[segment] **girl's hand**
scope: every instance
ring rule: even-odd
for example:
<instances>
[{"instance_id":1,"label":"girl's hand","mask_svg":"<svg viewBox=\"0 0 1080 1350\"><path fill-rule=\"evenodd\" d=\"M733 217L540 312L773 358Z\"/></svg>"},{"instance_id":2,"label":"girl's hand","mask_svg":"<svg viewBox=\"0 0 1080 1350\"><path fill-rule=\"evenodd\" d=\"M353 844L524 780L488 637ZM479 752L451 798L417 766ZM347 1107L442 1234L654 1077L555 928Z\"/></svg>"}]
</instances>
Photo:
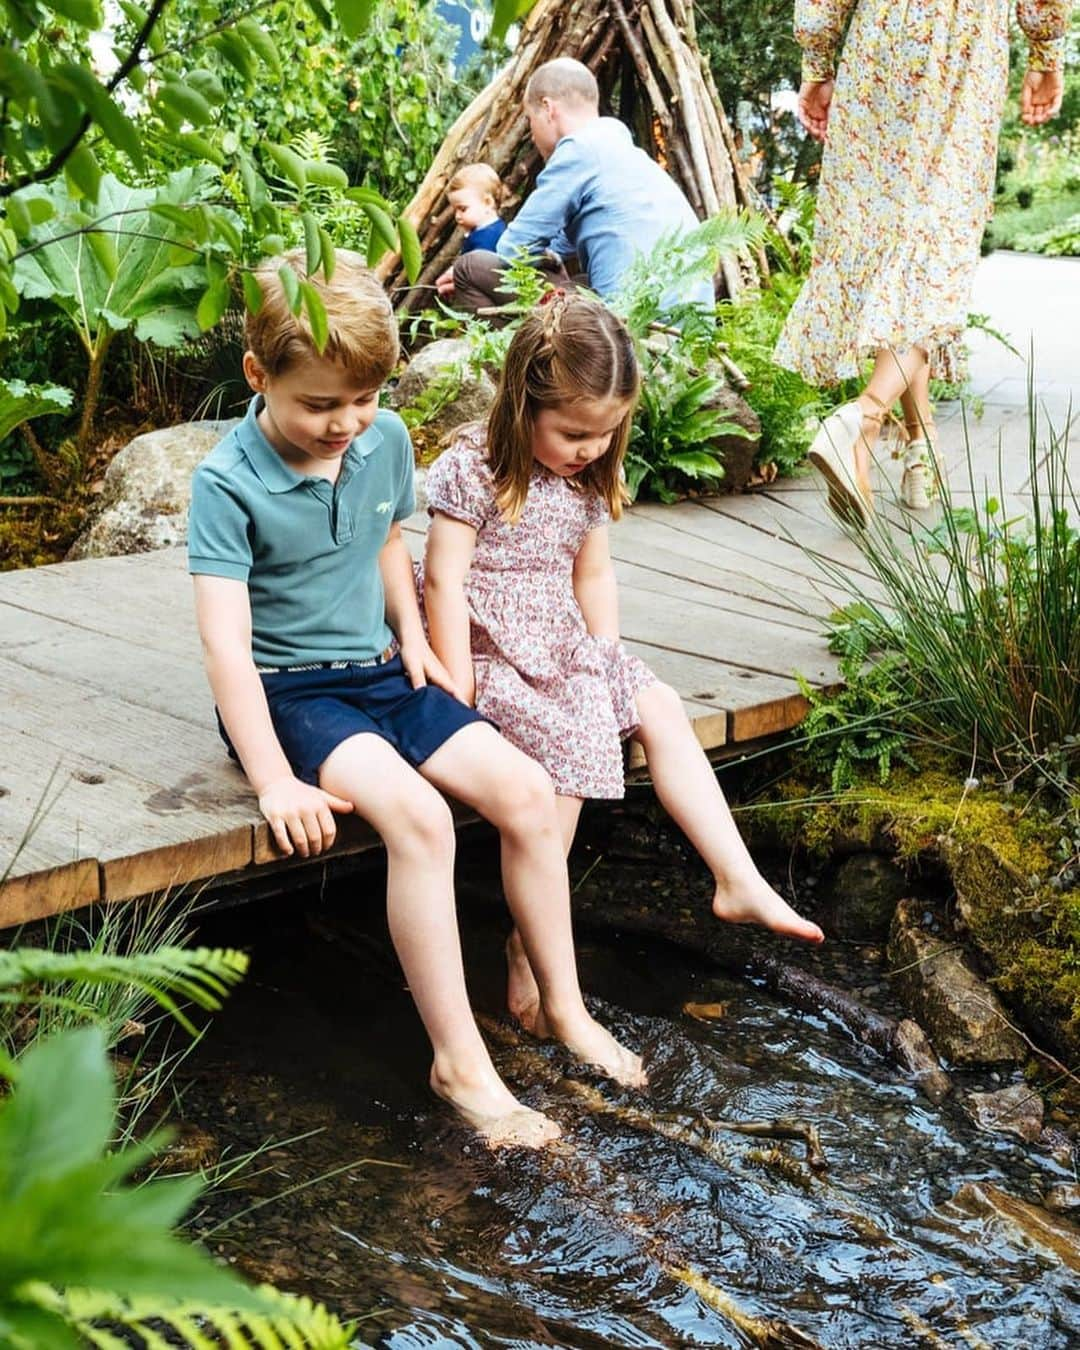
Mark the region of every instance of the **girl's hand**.
<instances>
[{"instance_id":1,"label":"girl's hand","mask_svg":"<svg viewBox=\"0 0 1080 1350\"><path fill-rule=\"evenodd\" d=\"M295 851L303 858L314 856L331 847L336 837L336 825L332 812L349 813L354 809L351 802L290 776L270 782L259 794L259 806L270 827L279 848L290 857Z\"/></svg>"},{"instance_id":2,"label":"girl's hand","mask_svg":"<svg viewBox=\"0 0 1080 1350\"><path fill-rule=\"evenodd\" d=\"M1061 71L1046 71L1028 70L1025 76L1020 94L1021 119L1026 125L1033 126L1041 125L1054 117L1060 110L1063 94L1063 75Z\"/></svg>"},{"instance_id":3,"label":"girl's hand","mask_svg":"<svg viewBox=\"0 0 1080 1350\"><path fill-rule=\"evenodd\" d=\"M799 121L812 138L820 143L825 141L830 107L834 89L834 81L830 79L825 81L807 81L802 83L799 91L797 109Z\"/></svg>"},{"instance_id":4,"label":"girl's hand","mask_svg":"<svg viewBox=\"0 0 1080 1350\"><path fill-rule=\"evenodd\" d=\"M471 696L453 678L426 641L417 640L408 644L402 643L400 651L403 665L414 689L423 687L429 683L443 689L459 700L471 706Z\"/></svg>"}]
</instances>

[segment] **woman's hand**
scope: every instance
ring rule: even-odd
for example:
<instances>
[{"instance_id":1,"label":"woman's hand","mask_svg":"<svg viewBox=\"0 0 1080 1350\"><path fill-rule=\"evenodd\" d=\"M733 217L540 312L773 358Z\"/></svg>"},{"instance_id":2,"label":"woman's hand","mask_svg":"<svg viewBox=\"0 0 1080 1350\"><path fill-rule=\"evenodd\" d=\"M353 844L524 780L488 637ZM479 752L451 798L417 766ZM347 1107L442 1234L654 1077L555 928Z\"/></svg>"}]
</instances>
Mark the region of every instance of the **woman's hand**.
<instances>
[{"instance_id":1,"label":"woman's hand","mask_svg":"<svg viewBox=\"0 0 1080 1350\"><path fill-rule=\"evenodd\" d=\"M270 827L279 848L288 856L296 852L302 857L316 856L333 845L336 835L336 824L332 813L352 813L353 803L290 776L269 782L259 794L259 806Z\"/></svg>"},{"instance_id":2,"label":"woman's hand","mask_svg":"<svg viewBox=\"0 0 1080 1350\"><path fill-rule=\"evenodd\" d=\"M799 121L812 138L819 142L825 141L830 107L834 89L834 81L830 79L825 81L807 81L802 84L799 91L797 109Z\"/></svg>"},{"instance_id":3,"label":"woman's hand","mask_svg":"<svg viewBox=\"0 0 1080 1350\"><path fill-rule=\"evenodd\" d=\"M1025 76L1020 95L1021 120L1028 126L1040 126L1054 117L1060 110L1063 94L1063 74L1060 70L1054 71L1028 70Z\"/></svg>"}]
</instances>

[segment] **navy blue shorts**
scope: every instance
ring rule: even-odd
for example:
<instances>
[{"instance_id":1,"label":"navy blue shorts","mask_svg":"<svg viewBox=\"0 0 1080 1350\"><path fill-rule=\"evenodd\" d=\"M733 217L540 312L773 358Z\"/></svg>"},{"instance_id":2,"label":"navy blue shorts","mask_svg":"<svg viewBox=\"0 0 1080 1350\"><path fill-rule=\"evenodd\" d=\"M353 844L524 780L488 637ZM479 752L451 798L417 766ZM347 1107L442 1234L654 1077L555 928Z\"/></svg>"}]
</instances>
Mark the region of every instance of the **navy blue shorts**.
<instances>
[{"instance_id":1,"label":"navy blue shorts","mask_svg":"<svg viewBox=\"0 0 1080 1350\"><path fill-rule=\"evenodd\" d=\"M297 778L317 786L319 769L339 744L357 734L372 733L387 741L413 768L421 764L463 727L487 719L442 689L429 685L414 690L406 674L400 655L380 665L349 664L343 667L260 673L275 732ZM237 757L219 718L219 729L233 759Z\"/></svg>"}]
</instances>

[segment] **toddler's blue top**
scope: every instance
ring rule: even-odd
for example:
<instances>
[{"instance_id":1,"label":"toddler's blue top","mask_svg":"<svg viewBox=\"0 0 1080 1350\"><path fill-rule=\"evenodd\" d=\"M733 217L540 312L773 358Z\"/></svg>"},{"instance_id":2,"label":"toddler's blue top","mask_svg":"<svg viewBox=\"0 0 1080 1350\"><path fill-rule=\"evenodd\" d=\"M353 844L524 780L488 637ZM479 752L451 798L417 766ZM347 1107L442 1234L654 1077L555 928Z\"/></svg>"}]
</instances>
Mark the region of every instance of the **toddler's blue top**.
<instances>
[{"instance_id":1,"label":"toddler's blue top","mask_svg":"<svg viewBox=\"0 0 1080 1350\"><path fill-rule=\"evenodd\" d=\"M240 580L247 584L252 612L252 654L257 665L280 666L326 661L371 659L385 649L393 637L386 622L384 593L378 558L392 525L414 512L413 451L407 430L396 413L380 409L370 427L352 442L344 456L337 481L295 473L273 448L256 422L263 398L255 396L243 421L226 435L195 470L189 521L189 572Z\"/></svg>"},{"instance_id":2,"label":"toddler's blue top","mask_svg":"<svg viewBox=\"0 0 1080 1350\"><path fill-rule=\"evenodd\" d=\"M537 179L535 188L498 242L497 252L509 261L521 250L549 249L563 257L575 254L588 276L590 287L605 299L616 292L636 255L649 252L662 236L693 229L700 223L680 188L661 167L633 143L628 127L615 118L598 117L559 141ZM713 307L713 293L710 283L698 281L670 299Z\"/></svg>"},{"instance_id":3,"label":"toddler's blue top","mask_svg":"<svg viewBox=\"0 0 1080 1350\"><path fill-rule=\"evenodd\" d=\"M465 236L460 252L464 254L478 249L495 250L500 238L507 228L506 223L499 217L487 224L478 227Z\"/></svg>"}]
</instances>

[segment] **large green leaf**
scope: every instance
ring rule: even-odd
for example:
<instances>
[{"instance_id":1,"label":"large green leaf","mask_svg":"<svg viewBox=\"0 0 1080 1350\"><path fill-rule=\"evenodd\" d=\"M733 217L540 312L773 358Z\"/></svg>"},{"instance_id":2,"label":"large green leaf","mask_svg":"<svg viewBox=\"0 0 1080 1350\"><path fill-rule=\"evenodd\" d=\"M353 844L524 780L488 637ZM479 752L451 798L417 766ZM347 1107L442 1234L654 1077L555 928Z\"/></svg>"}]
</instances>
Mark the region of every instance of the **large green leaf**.
<instances>
[{"instance_id":1,"label":"large green leaf","mask_svg":"<svg viewBox=\"0 0 1080 1350\"><path fill-rule=\"evenodd\" d=\"M61 411L71 406L73 396L71 390L55 385L29 385L21 381L0 381L0 442L16 427L31 418Z\"/></svg>"},{"instance_id":2,"label":"large green leaf","mask_svg":"<svg viewBox=\"0 0 1080 1350\"><path fill-rule=\"evenodd\" d=\"M103 177L92 219L115 249L115 273L103 249L91 247L84 228L87 215L74 215L74 205L59 183L48 189L55 211L53 218L34 228L29 251L15 265L15 284L24 298L50 300L69 314L88 350L92 350L104 328L115 331L136 325L139 337L172 347L197 334L196 308L207 281L198 253L175 248L192 237L179 216L172 220L149 214L150 203L180 206L196 203L205 197L216 171L203 165L177 171L157 190L128 187L110 174ZM186 256L188 265L178 265Z\"/></svg>"}]
</instances>

